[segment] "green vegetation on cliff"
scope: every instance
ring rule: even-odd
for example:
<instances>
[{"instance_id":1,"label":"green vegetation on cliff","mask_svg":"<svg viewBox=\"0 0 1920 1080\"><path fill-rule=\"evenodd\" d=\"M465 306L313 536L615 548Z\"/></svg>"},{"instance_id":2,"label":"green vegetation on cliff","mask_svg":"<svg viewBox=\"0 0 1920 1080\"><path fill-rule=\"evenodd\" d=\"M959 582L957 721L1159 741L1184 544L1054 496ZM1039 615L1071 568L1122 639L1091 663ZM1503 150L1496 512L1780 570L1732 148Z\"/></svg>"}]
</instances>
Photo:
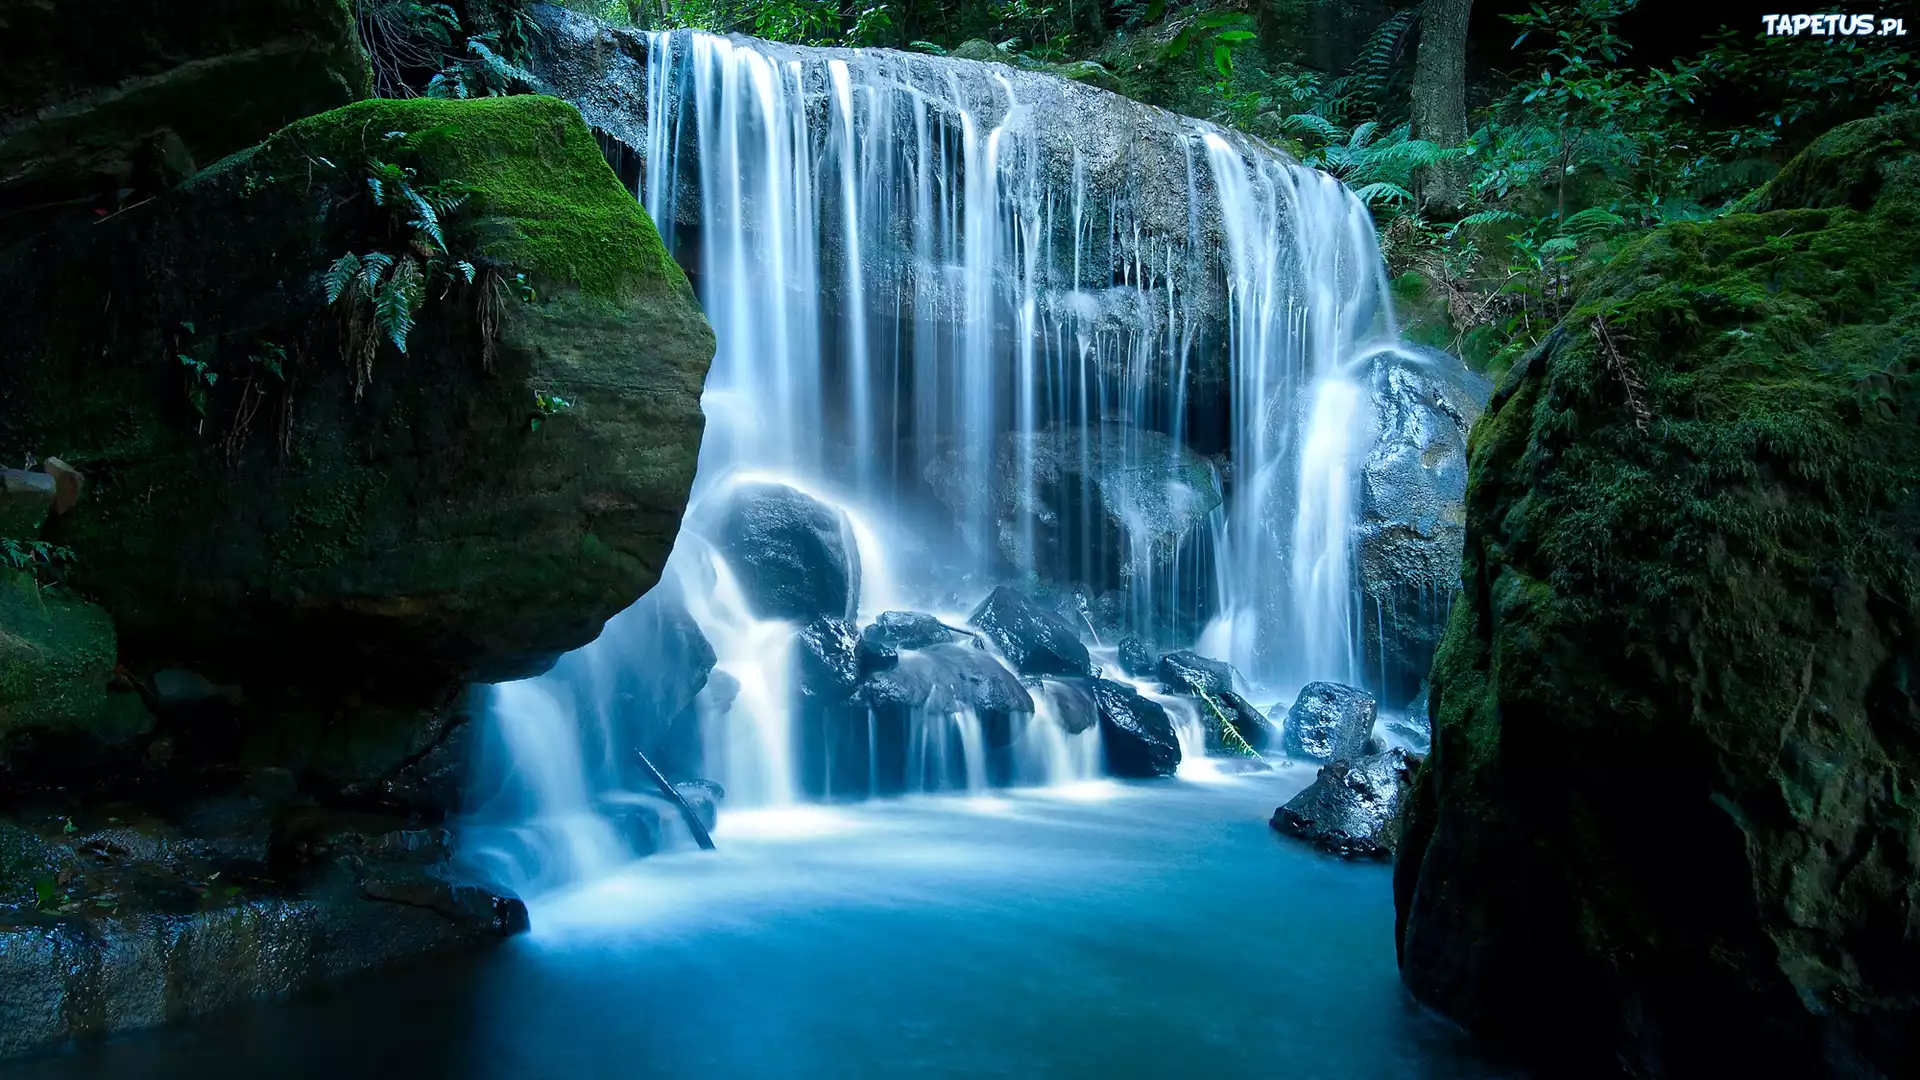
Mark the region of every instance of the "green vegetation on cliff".
<instances>
[{"instance_id":1,"label":"green vegetation on cliff","mask_svg":"<svg viewBox=\"0 0 1920 1080\"><path fill-rule=\"evenodd\" d=\"M671 545L691 481L701 428L698 398L714 343L684 275L668 261L650 220L613 175L576 110L553 99L525 96L469 101L366 101L299 122L160 198L93 229L46 237L0 273L25 315L0 331L0 345L22 361L0 377L19 408L0 418L0 453L58 454L90 476L90 497L47 532L79 555L69 583L111 612L132 667L180 664L227 682L378 696L400 707L437 706L454 680L525 676L587 640L653 583ZM458 183L469 194L446 244L508 280L523 273L535 288L489 299L484 283L434 282L402 353L385 345L367 377L349 368L339 307L328 307L321 277L341 253L414 243L404 222L374 201L366 181L374 163L413 168L420 183Z\"/></svg>"},{"instance_id":2,"label":"green vegetation on cliff","mask_svg":"<svg viewBox=\"0 0 1920 1080\"><path fill-rule=\"evenodd\" d=\"M1625 247L1594 278L1556 330L1511 372L1473 435L1465 587L1432 670L1434 752L1419 776L1396 876L1403 976L1421 1001L1562 1071L1653 1076L1741 1072L1805 1076L1902 1075L1920 1059L1920 556L1920 119L1912 111L1843 127L1817 142L1730 216L1663 227Z\"/></svg>"}]
</instances>

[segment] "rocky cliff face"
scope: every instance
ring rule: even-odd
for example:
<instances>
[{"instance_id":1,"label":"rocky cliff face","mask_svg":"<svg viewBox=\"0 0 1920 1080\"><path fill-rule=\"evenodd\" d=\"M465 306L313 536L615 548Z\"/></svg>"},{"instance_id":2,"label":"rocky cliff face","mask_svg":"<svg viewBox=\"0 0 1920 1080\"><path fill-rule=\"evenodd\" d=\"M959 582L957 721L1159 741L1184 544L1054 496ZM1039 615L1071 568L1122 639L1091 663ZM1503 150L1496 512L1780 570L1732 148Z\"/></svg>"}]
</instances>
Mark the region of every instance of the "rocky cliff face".
<instances>
[{"instance_id":1,"label":"rocky cliff face","mask_svg":"<svg viewBox=\"0 0 1920 1080\"><path fill-rule=\"evenodd\" d=\"M372 79L355 37L353 6L348 0L214 0L203 3L158 5L131 0L109 0L88 5L16 3L0 14L0 247L66 216L112 212L167 190L202 166L254 143L290 121L368 96Z\"/></svg>"},{"instance_id":2,"label":"rocky cliff face","mask_svg":"<svg viewBox=\"0 0 1920 1080\"><path fill-rule=\"evenodd\" d=\"M1464 589L1432 672L1433 745L1411 798L1395 873L1402 975L1419 1000L1563 1075L1903 1076L1920 1069L1920 630L1920 359L1911 330L1920 310L1920 115L1910 113L1844 126L1820 141L1734 215L1669 227L1622 251L1555 335L1508 376L1473 435Z\"/></svg>"},{"instance_id":3,"label":"rocky cliff face","mask_svg":"<svg viewBox=\"0 0 1920 1080\"><path fill-rule=\"evenodd\" d=\"M476 101L367 101L299 121L160 196L99 223L47 233L0 256L0 355L0 459L48 459L44 473L7 472L4 539L70 549L71 558L0 578L0 984L7 1023L0 1054L187 1016L436 950L490 940L526 927L520 902L460 878L439 819L457 806L467 757L462 685L532 675L584 642L655 583L685 508L702 428L699 397L714 338L648 218L611 173L576 110L548 97ZM387 293L328 299L327 271L349 251L417 264L403 351ZM62 499L68 466L86 477L83 498Z\"/></svg>"},{"instance_id":4,"label":"rocky cliff face","mask_svg":"<svg viewBox=\"0 0 1920 1080\"><path fill-rule=\"evenodd\" d=\"M691 481L702 423L697 399L713 342L682 275L666 258L646 216L615 183L574 110L550 98L472 102L370 102L299 123L148 206L79 235L51 237L3 271L21 312L2 333L13 356L4 454L57 453L94 478L88 499L46 532L79 555L70 582L114 615L129 667L182 666L256 692L277 684L325 685L395 701L432 705L451 684L531 676L586 640L657 579ZM337 256L384 239L367 211L366 174L371 160L405 163L419 184L456 183L471 189L472 259L492 268L489 280L430 282L406 353L383 343L360 372L348 362L346 304L328 305L320 278Z\"/></svg>"}]
</instances>

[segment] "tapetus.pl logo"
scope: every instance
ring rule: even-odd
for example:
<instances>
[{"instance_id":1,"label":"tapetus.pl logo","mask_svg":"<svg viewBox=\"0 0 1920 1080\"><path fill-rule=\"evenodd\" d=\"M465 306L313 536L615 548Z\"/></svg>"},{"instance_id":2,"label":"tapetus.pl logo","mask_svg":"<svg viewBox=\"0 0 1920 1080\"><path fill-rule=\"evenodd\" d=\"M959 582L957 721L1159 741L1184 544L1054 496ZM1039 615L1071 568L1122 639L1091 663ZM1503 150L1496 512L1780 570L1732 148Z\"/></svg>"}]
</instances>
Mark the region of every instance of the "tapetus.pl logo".
<instances>
[{"instance_id":1,"label":"tapetus.pl logo","mask_svg":"<svg viewBox=\"0 0 1920 1080\"><path fill-rule=\"evenodd\" d=\"M1766 15L1761 17L1767 35L1801 36L1904 36L1907 32L1902 18L1879 18L1869 15L1829 14L1793 14L1789 15Z\"/></svg>"}]
</instances>

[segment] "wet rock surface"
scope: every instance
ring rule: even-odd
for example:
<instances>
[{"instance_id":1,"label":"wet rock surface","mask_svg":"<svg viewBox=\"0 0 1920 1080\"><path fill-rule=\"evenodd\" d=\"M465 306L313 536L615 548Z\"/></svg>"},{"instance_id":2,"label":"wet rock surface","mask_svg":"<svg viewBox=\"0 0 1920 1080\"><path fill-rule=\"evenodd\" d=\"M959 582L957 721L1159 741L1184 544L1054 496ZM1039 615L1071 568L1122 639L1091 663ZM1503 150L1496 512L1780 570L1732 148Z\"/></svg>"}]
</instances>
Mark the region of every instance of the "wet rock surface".
<instances>
[{"instance_id":1,"label":"wet rock surface","mask_svg":"<svg viewBox=\"0 0 1920 1080\"><path fill-rule=\"evenodd\" d=\"M1092 675L1095 671L1090 654L1073 629L1065 621L1030 598L1005 586L999 586L970 614L969 623L983 632L1017 670L1025 674Z\"/></svg>"},{"instance_id":2,"label":"wet rock surface","mask_svg":"<svg viewBox=\"0 0 1920 1080\"><path fill-rule=\"evenodd\" d=\"M719 515L715 544L738 579L750 605L759 617L807 621L821 617L850 618L857 607L859 580L858 554L839 511L789 486L771 483L748 483L731 490Z\"/></svg>"},{"instance_id":3,"label":"wet rock surface","mask_svg":"<svg viewBox=\"0 0 1920 1080\"><path fill-rule=\"evenodd\" d=\"M1383 672L1391 700L1397 700L1425 676L1458 584L1464 538L1468 432L1484 410L1493 387L1446 353L1423 351L1383 354L1372 361L1370 379L1377 437L1360 469L1361 503L1353 541L1371 617L1361 620L1368 670Z\"/></svg>"},{"instance_id":4,"label":"wet rock surface","mask_svg":"<svg viewBox=\"0 0 1920 1080\"><path fill-rule=\"evenodd\" d=\"M1397 749L1348 760L1337 760L1321 768L1313 783L1275 811L1269 825L1275 830L1344 857L1390 858L1399 843L1398 811L1403 797L1410 787L1410 775L1418 760Z\"/></svg>"},{"instance_id":5,"label":"wet rock surface","mask_svg":"<svg viewBox=\"0 0 1920 1080\"><path fill-rule=\"evenodd\" d=\"M1306 685L1286 712L1282 724L1282 748L1288 756L1300 760L1323 761L1357 757L1363 754L1377 718L1377 703L1371 695L1357 688L1338 683L1317 682Z\"/></svg>"},{"instance_id":6,"label":"wet rock surface","mask_svg":"<svg viewBox=\"0 0 1920 1080\"><path fill-rule=\"evenodd\" d=\"M1126 684L1098 678L1088 680L1088 687L1097 704L1106 771L1112 776L1138 778L1173 775L1181 760L1180 746L1167 713L1160 704L1143 696Z\"/></svg>"},{"instance_id":7,"label":"wet rock surface","mask_svg":"<svg viewBox=\"0 0 1920 1080\"><path fill-rule=\"evenodd\" d=\"M836 618L820 618L810 623L797 634L795 644L799 692L804 696L827 701L842 701L852 693L862 676L862 639L853 626L845 620Z\"/></svg>"},{"instance_id":8,"label":"wet rock surface","mask_svg":"<svg viewBox=\"0 0 1920 1080\"><path fill-rule=\"evenodd\" d=\"M1117 648L1117 658L1122 671L1128 675L1137 678L1152 677L1156 675L1160 661L1160 655L1150 643L1133 634L1121 638Z\"/></svg>"},{"instance_id":9,"label":"wet rock surface","mask_svg":"<svg viewBox=\"0 0 1920 1080\"><path fill-rule=\"evenodd\" d=\"M0 1038L0 1058L195 1017L261 997L278 996L420 955L474 946L525 930L528 916L522 903L463 880L452 870L449 837L443 828L400 818L294 807L275 814L258 796L238 795L185 809L178 819L161 818L132 806L103 805L66 814L44 808L0 819Z\"/></svg>"}]
</instances>

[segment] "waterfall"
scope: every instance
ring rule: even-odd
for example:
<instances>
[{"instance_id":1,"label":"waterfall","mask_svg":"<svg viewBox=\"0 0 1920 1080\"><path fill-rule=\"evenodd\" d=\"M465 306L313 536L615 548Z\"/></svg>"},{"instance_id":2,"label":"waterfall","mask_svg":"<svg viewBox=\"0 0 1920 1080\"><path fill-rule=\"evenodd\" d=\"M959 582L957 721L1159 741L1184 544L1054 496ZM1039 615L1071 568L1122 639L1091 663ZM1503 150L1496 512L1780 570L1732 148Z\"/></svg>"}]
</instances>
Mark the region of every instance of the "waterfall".
<instances>
[{"instance_id":1,"label":"waterfall","mask_svg":"<svg viewBox=\"0 0 1920 1080\"><path fill-rule=\"evenodd\" d=\"M717 778L737 801L767 804L891 791L874 713L826 718L795 686L794 622L757 617L713 530L711 510L747 481L786 484L833 509L857 552L859 620L889 609L937 612L954 626L992 585L1006 581L1057 599L1090 636L1134 632L1233 661L1252 686L1280 695L1313 678L1358 682L1358 598L1350 549L1356 465L1371 437L1366 382L1349 369L1393 336L1382 268L1366 209L1338 182L1248 138L1073 83L1004 66L877 50L813 49L682 31L628 36L643 85L572 95L602 132L644 132L644 168L634 188L695 287L718 339L703 401L708 423L687 521L658 588L585 650L536 682L568 690L499 688L492 701L495 728L531 723L504 713L538 699L546 739L599 747L581 767L597 793L635 786L621 748L648 741L681 771ZM1050 679L1032 692L1033 705L1003 716L940 693L905 726L906 790L1084 780L1100 772L1099 725L1069 735L1067 685ZM656 688L687 664L696 635L712 653L712 675L671 693ZM504 788L571 784L558 758L538 768L520 760ZM611 32L559 11L557 36ZM1198 718L1173 706L1184 740L1199 746ZM825 748L798 748L830 726Z\"/></svg>"}]
</instances>

